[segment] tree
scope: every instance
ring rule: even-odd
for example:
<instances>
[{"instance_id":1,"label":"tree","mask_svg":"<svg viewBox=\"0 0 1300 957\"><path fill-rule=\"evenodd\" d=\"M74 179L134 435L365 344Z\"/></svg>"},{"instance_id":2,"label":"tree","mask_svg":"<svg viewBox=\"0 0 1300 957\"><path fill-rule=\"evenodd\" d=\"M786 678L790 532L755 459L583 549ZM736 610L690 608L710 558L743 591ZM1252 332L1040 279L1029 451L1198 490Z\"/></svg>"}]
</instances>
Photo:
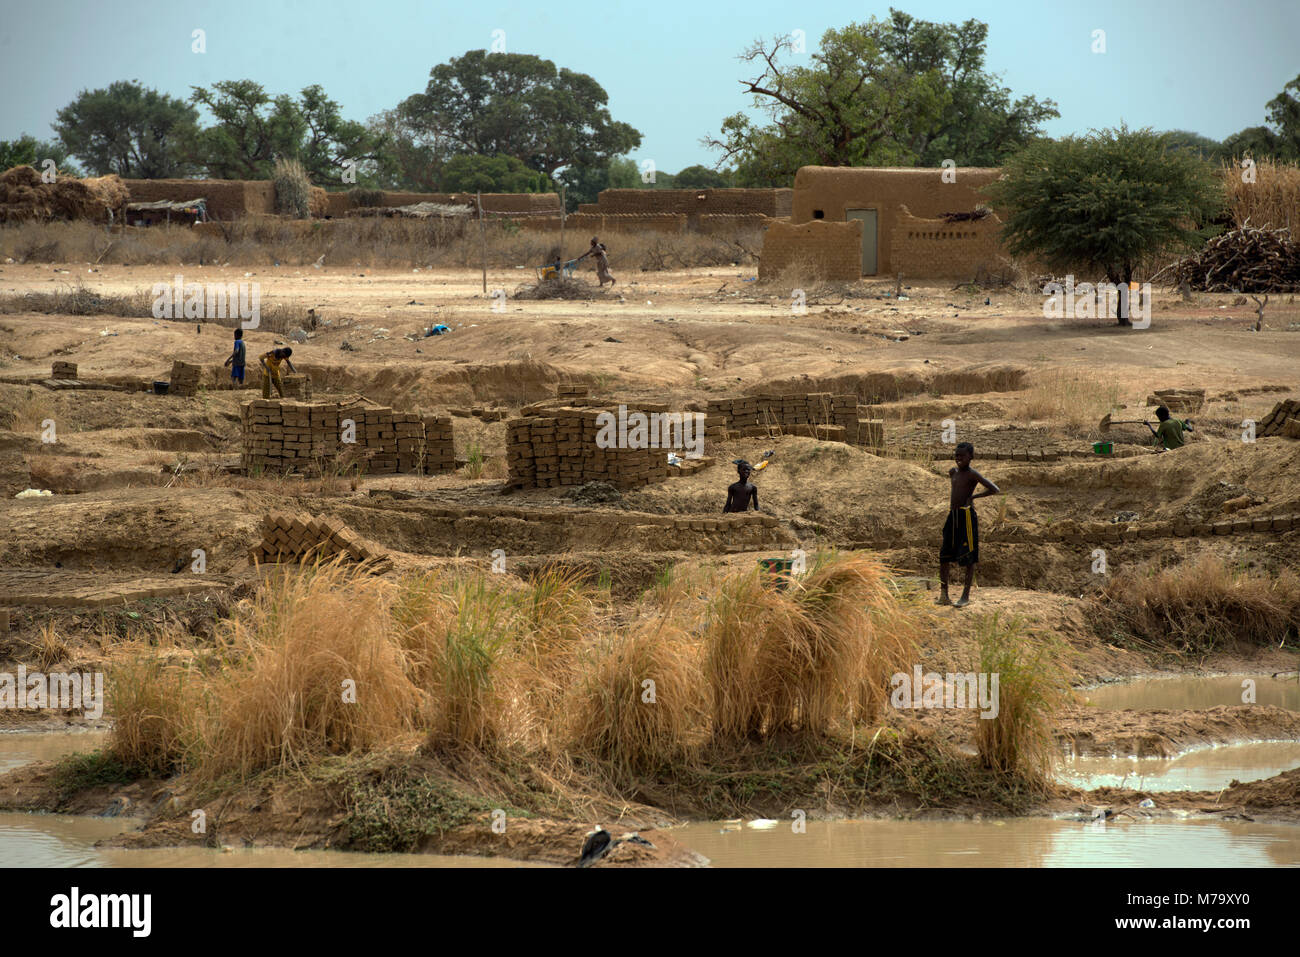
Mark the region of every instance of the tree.
<instances>
[{"instance_id":1,"label":"tree","mask_svg":"<svg viewBox=\"0 0 1300 957\"><path fill-rule=\"evenodd\" d=\"M566 209L573 212L579 204L596 203L600 192L610 188L637 188L647 184L642 183L639 169L635 161L626 156L615 157L599 167L584 167L572 166L561 171L557 179L565 186Z\"/></svg>"},{"instance_id":2,"label":"tree","mask_svg":"<svg viewBox=\"0 0 1300 957\"><path fill-rule=\"evenodd\" d=\"M514 157L502 156L489 157L476 155L458 155L448 161L443 171L441 182L441 192L502 192L511 193L544 192L550 188L549 180L545 175L530 169Z\"/></svg>"},{"instance_id":3,"label":"tree","mask_svg":"<svg viewBox=\"0 0 1300 957\"><path fill-rule=\"evenodd\" d=\"M676 188L697 189L727 188L732 185L732 176L730 171L719 172L702 165L693 165L683 169L675 175Z\"/></svg>"},{"instance_id":4,"label":"tree","mask_svg":"<svg viewBox=\"0 0 1300 957\"><path fill-rule=\"evenodd\" d=\"M1191 131L1183 130L1174 130L1166 133L1167 142L1169 149L1182 150L1202 160L1213 160L1222 156L1223 144L1210 138Z\"/></svg>"},{"instance_id":5,"label":"tree","mask_svg":"<svg viewBox=\"0 0 1300 957\"><path fill-rule=\"evenodd\" d=\"M215 124L203 130L197 140L194 156L205 168L209 176L221 179L268 179L272 177L276 157L296 158L307 131L306 122L290 97L283 94L274 98L267 94L261 85L251 80L219 81L211 88L193 87L191 100L208 108L216 120Z\"/></svg>"},{"instance_id":6,"label":"tree","mask_svg":"<svg viewBox=\"0 0 1300 957\"><path fill-rule=\"evenodd\" d=\"M192 100L210 109L217 122L200 133L194 155L213 177L232 179L264 179L272 177L276 159L295 159L301 162L312 181L318 184L341 184L347 163L375 162L384 147L382 134L354 121L343 120L338 103L328 98L319 84L302 89L298 100L284 94L272 98L260 85L250 80L215 82L211 90L194 86Z\"/></svg>"},{"instance_id":7,"label":"tree","mask_svg":"<svg viewBox=\"0 0 1300 957\"><path fill-rule=\"evenodd\" d=\"M428 138L447 140L458 153L511 156L533 169L552 177L561 166L603 166L610 158L640 145L641 135L628 124L613 121L606 106L608 98L604 89L589 75L557 68L553 62L533 55L473 51L433 68L425 92L408 97L398 108L405 122Z\"/></svg>"},{"instance_id":8,"label":"tree","mask_svg":"<svg viewBox=\"0 0 1300 957\"><path fill-rule=\"evenodd\" d=\"M797 169L804 165L939 165L948 158L960 165L994 165L1039 135L1042 121L1059 115L1053 102L1028 96L1012 101L1011 92L983 70L988 25L971 19L960 25L918 21L892 8L888 18L826 31L808 66L784 66L779 59L793 48L789 36L754 43L740 58L763 68L755 79L741 81L767 123L756 122L742 112L724 119L720 137L703 140L736 164L737 186L789 186Z\"/></svg>"},{"instance_id":9,"label":"tree","mask_svg":"<svg viewBox=\"0 0 1300 957\"><path fill-rule=\"evenodd\" d=\"M377 146L374 158L358 167L358 184L394 190L418 192L438 192L444 166L454 149L448 140L435 134L429 135L413 127L398 108L373 115L367 122L367 128L376 140Z\"/></svg>"},{"instance_id":10,"label":"tree","mask_svg":"<svg viewBox=\"0 0 1300 957\"><path fill-rule=\"evenodd\" d=\"M1215 229L1196 229L1193 223L1209 223L1223 210L1224 198L1216 168L1183 150L1171 148L1170 136L1147 129L1132 131L1123 125L1118 129L1095 131L1086 137L1036 141L1004 163L1004 178L984 188L1006 220L1002 238L1011 253L1039 258L1050 268L1064 270L1080 265L1103 271L1112 284L1131 283L1138 262L1158 252L1195 248ZM1119 323L1126 326L1129 320L1121 312Z\"/></svg>"},{"instance_id":11,"label":"tree","mask_svg":"<svg viewBox=\"0 0 1300 957\"><path fill-rule=\"evenodd\" d=\"M1226 158L1236 158L1248 153L1257 160L1267 157L1284 161L1300 161L1300 74L1286 85L1278 96L1266 103L1267 125L1247 128L1225 139L1223 146Z\"/></svg>"},{"instance_id":12,"label":"tree","mask_svg":"<svg viewBox=\"0 0 1300 957\"><path fill-rule=\"evenodd\" d=\"M143 86L136 81L116 81L105 89L83 91L67 106L59 110L53 128L67 152L79 159L87 170L96 175L115 173L125 178L165 178L189 175L192 169L185 152L197 134L197 111L184 102Z\"/></svg>"},{"instance_id":13,"label":"tree","mask_svg":"<svg viewBox=\"0 0 1300 957\"><path fill-rule=\"evenodd\" d=\"M0 171L23 165L29 165L42 170L44 159L53 159L56 168L61 174L77 176L81 173L71 162L67 151L59 141L41 141L27 134L22 134L18 140L10 141L0 141Z\"/></svg>"}]
</instances>

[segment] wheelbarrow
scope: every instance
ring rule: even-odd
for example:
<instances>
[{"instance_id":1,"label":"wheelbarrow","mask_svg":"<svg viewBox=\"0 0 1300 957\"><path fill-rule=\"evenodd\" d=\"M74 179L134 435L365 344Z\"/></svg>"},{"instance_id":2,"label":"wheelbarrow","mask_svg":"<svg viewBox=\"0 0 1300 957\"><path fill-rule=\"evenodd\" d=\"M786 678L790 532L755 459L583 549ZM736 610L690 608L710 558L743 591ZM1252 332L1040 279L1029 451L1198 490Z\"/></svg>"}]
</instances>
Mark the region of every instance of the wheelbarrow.
<instances>
[{"instance_id":1,"label":"wheelbarrow","mask_svg":"<svg viewBox=\"0 0 1300 957\"><path fill-rule=\"evenodd\" d=\"M537 277L541 281L547 281L558 278L573 278L576 274L576 260L571 260L561 263L553 263L536 268Z\"/></svg>"}]
</instances>

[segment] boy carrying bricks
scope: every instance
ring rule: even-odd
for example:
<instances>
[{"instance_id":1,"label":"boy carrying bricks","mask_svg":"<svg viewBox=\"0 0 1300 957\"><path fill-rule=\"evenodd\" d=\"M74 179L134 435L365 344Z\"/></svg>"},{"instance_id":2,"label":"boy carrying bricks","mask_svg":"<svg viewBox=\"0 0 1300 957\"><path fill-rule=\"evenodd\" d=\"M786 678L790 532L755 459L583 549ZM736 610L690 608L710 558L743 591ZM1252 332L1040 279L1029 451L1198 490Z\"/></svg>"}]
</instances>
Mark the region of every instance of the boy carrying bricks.
<instances>
[{"instance_id":1,"label":"boy carrying bricks","mask_svg":"<svg viewBox=\"0 0 1300 957\"><path fill-rule=\"evenodd\" d=\"M260 362L263 369L263 399L270 399L272 382L280 398L284 398L283 384L280 372L281 363L287 364L290 372L297 372L289 358L292 354L292 350L289 346L268 351L260 357Z\"/></svg>"},{"instance_id":2,"label":"boy carrying bricks","mask_svg":"<svg viewBox=\"0 0 1300 957\"><path fill-rule=\"evenodd\" d=\"M232 387L238 388L243 386L245 376L246 356L246 345L243 341L243 330L237 327L234 331L234 344L231 356L223 364L231 367L231 375Z\"/></svg>"},{"instance_id":3,"label":"boy carrying bricks","mask_svg":"<svg viewBox=\"0 0 1300 957\"><path fill-rule=\"evenodd\" d=\"M999 488L970 467L974 452L972 443L962 442L956 446L954 457L957 466L949 470L951 485L949 513L943 530L940 554L940 574L941 592L936 604L963 607L969 604L969 595L979 557L978 536L978 521L972 502L974 498L1000 494ZM963 592L955 603L950 600L948 591L950 563L955 562L966 569ZM978 492L974 491L980 484L986 489Z\"/></svg>"}]
</instances>

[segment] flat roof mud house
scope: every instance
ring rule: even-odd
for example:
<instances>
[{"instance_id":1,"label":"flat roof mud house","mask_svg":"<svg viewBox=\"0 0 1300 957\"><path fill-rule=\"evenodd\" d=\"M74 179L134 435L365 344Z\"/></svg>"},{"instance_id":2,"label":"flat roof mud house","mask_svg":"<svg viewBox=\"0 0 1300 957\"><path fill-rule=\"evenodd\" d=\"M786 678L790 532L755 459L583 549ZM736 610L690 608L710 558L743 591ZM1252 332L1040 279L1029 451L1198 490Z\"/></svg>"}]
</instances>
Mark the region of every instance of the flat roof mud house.
<instances>
[{"instance_id":1,"label":"flat roof mud house","mask_svg":"<svg viewBox=\"0 0 1300 957\"><path fill-rule=\"evenodd\" d=\"M771 223L766 233L759 273L768 279L785 271L804 272L811 278L854 280L864 276L892 277L899 272L911 279L938 278L970 279L1005 267L1003 250L997 236L1003 222L988 209L988 198L978 190L1001 176L1000 168L856 168L807 166L798 170L795 179L790 224Z\"/></svg>"}]
</instances>

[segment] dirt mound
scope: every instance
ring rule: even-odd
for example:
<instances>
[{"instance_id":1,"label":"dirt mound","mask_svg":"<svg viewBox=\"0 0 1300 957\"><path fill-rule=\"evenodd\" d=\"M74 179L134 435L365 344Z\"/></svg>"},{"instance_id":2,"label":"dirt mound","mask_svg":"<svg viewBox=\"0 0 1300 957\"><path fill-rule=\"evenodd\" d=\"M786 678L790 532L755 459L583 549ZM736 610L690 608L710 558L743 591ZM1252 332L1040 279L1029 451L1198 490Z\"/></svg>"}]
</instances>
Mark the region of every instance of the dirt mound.
<instances>
[{"instance_id":1,"label":"dirt mound","mask_svg":"<svg viewBox=\"0 0 1300 957\"><path fill-rule=\"evenodd\" d=\"M590 300L600 298L606 295L603 291L580 279L562 277L542 281L531 285L525 284L517 288L513 296L515 299L532 300L551 300L555 299L572 300Z\"/></svg>"},{"instance_id":2,"label":"dirt mound","mask_svg":"<svg viewBox=\"0 0 1300 957\"><path fill-rule=\"evenodd\" d=\"M623 494L616 488L608 483L600 481L593 481L580 486L568 489L563 493L562 497L582 505L620 502Z\"/></svg>"}]
</instances>

